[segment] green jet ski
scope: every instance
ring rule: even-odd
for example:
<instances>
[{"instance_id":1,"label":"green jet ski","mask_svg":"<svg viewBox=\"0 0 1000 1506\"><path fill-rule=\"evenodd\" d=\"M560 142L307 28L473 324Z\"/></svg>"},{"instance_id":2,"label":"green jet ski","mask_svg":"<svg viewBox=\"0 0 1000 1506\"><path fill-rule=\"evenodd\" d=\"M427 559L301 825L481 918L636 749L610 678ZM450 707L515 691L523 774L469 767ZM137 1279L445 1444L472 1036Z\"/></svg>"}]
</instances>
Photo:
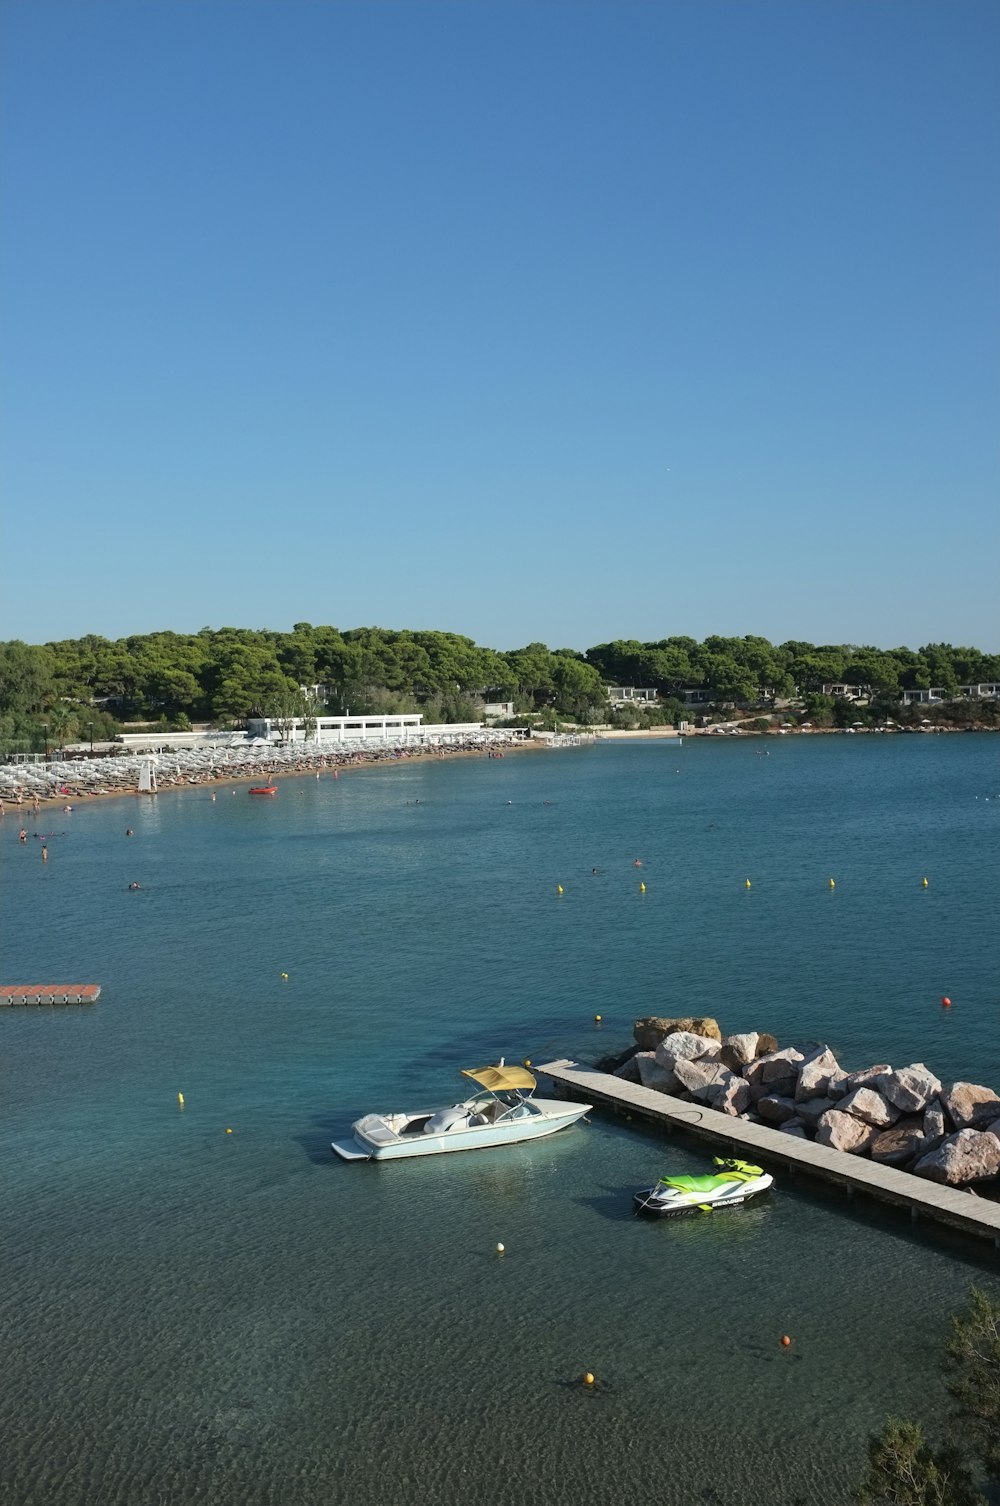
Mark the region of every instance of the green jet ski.
<instances>
[{"instance_id":1,"label":"green jet ski","mask_svg":"<svg viewBox=\"0 0 1000 1506\"><path fill-rule=\"evenodd\" d=\"M721 1170L713 1174L668 1176L660 1179L653 1187L640 1190L633 1196L637 1211L657 1215L674 1216L736 1206L773 1186L773 1178L758 1166L737 1159L713 1158L713 1164Z\"/></svg>"}]
</instances>

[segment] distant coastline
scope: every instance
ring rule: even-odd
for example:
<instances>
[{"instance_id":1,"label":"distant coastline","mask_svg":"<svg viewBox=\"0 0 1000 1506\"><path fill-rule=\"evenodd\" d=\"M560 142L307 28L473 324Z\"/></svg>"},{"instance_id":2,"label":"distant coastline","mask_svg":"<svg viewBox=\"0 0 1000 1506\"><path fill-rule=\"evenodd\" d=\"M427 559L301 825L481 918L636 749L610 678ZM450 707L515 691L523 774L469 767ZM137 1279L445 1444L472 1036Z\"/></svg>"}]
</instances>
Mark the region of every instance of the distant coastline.
<instances>
[{"instance_id":1,"label":"distant coastline","mask_svg":"<svg viewBox=\"0 0 1000 1506\"><path fill-rule=\"evenodd\" d=\"M248 743L245 749L226 748L217 752L218 763L206 765L197 749L155 755L156 791L146 792L137 788L142 755L134 753L83 758L71 764L0 765L0 819L11 816L15 822L37 810L113 798L141 798L193 787L248 786L256 780L331 775L378 766L393 766L419 761L477 757L504 757L519 753L545 751L553 747L592 746L600 742L682 742L690 738L736 737L744 740L788 736L858 735L856 729L820 728L757 729L708 727L696 729L601 730L579 729L528 738L516 737L508 730L485 729L478 737L465 738L449 744L373 743L370 747L345 749L329 744L278 744L263 750ZM991 726L965 728L930 726L923 728L863 728L868 736L998 730Z\"/></svg>"}]
</instances>

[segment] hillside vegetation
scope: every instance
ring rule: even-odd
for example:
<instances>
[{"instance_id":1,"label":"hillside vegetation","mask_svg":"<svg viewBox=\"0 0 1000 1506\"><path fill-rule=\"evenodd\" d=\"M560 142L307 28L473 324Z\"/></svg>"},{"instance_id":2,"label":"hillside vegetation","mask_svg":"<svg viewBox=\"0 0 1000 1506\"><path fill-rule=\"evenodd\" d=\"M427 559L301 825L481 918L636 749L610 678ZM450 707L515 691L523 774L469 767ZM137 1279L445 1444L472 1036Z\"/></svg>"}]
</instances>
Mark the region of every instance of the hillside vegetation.
<instances>
[{"instance_id":1,"label":"hillside vegetation","mask_svg":"<svg viewBox=\"0 0 1000 1506\"><path fill-rule=\"evenodd\" d=\"M995 703L961 705L960 686L1000 680L1000 656L939 643L913 650L787 642L777 646L760 637L670 637L651 642L617 640L580 651L537 644L500 652L450 632L322 627L299 622L290 633L239 628L203 629L195 634L159 632L110 641L93 635L32 646L16 640L0 644L0 750L109 737L122 723L150 721L183 728L198 720L236 726L253 713L288 717L312 708L337 713L419 711L432 722L476 720L485 701L513 701L517 715L569 719L585 724L615 720L656 725L690 716L683 692L701 689L714 706L770 706L796 696L815 724L909 714L900 704L904 691L933 687L956 704L955 719L994 720ZM654 707L608 713L608 685L647 687L660 694ZM860 686L862 700L824 695L824 685ZM321 687L311 700L302 695L302 687Z\"/></svg>"}]
</instances>

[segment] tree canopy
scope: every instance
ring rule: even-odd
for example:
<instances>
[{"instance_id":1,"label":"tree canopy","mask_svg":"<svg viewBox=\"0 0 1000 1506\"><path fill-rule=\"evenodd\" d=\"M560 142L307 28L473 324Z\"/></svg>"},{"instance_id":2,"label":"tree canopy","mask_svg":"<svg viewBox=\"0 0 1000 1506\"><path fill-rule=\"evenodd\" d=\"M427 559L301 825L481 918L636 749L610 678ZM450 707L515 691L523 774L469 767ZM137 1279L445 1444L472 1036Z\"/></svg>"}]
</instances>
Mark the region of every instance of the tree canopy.
<instances>
[{"instance_id":1,"label":"tree canopy","mask_svg":"<svg viewBox=\"0 0 1000 1506\"><path fill-rule=\"evenodd\" d=\"M666 637L655 641L617 640L580 651L533 642L504 652L476 644L472 639L450 632L359 627L346 630L299 621L290 632L230 627L204 628L192 635L163 631L112 640L92 635L33 646L17 640L0 643L0 743L39 735L44 727L63 742L91 727L138 720L184 725L191 721L240 722L251 714L283 714L304 685L314 711L346 712L423 711L428 721L473 720L485 701L512 700L519 715L555 715L585 723L607 719L607 686L618 684L658 691L657 719L676 720L685 714L684 691L701 691L714 704L766 701L798 693L815 719L834 721L851 711L824 697L824 688L843 683L864 688L873 709L887 715L905 690L935 688L950 696L963 684L1000 681L1000 655L935 642L918 649L788 642L776 646L760 636Z\"/></svg>"}]
</instances>

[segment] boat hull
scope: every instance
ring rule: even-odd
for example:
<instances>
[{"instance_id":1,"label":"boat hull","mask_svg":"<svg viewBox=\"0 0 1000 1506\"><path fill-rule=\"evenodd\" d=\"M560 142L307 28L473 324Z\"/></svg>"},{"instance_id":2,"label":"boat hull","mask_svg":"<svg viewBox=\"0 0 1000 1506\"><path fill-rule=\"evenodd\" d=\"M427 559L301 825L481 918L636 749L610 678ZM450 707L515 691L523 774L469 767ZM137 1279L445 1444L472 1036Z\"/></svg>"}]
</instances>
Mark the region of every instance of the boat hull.
<instances>
[{"instance_id":1,"label":"boat hull","mask_svg":"<svg viewBox=\"0 0 1000 1506\"><path fill-rule=\"evenodd\" d=\"M494 1148L547 1137L567 1127L582 1118L591 1109L590 1105L553 1102L552 1111L498 1125L475 1126L431 1134L424 1133L397 1137L388 1143L378 1144L357 1133L349 1139L331 1142L331 1148L341 1159L385 1161L470 1150Z\"/></svg>"},{"instance_id":2,"label":"boat hull","mask_svg":"<svg viewBox=\"0 0 1000 1506\"><path fill-rule=\"evenodd\" d=\"M772 1178L762 1179L762 1185L752 1186L746 1190L732 1191L714 1199L707 1193L692 1193L679 1198L657 1198L655 1188L646 1188L634 1194L633 1200L637 1212L656 1217L678 1217L742 1206L753 1198L769 1190L772 1184Z\"/></svg>"}]
</instances>

